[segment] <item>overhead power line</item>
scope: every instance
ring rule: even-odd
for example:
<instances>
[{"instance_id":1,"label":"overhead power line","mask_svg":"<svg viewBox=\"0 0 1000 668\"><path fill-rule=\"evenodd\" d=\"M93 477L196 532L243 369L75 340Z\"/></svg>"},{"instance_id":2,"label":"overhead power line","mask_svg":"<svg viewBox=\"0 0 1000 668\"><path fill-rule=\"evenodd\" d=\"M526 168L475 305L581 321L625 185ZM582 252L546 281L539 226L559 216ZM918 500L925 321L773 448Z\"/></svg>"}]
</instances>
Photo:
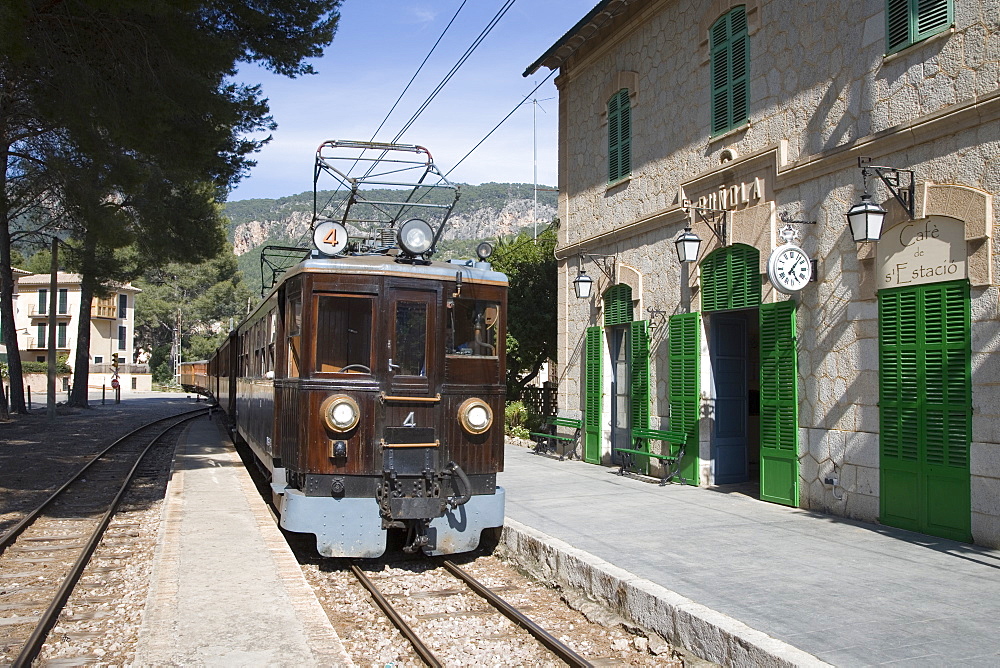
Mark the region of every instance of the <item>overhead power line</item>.
<instances>
[{"instance_id":1,"label":"overhead power line","mask_svg":"<svg viewBox=\"0 0 1000 668\"><path fill-rule=\"evenodd\" d=\"M506 0L493 18L451 69L392 140L394 142L398 141L402 136L415 122L423 112L468 59L512 6L516 0Z\"/></svg>"}]
</instances>

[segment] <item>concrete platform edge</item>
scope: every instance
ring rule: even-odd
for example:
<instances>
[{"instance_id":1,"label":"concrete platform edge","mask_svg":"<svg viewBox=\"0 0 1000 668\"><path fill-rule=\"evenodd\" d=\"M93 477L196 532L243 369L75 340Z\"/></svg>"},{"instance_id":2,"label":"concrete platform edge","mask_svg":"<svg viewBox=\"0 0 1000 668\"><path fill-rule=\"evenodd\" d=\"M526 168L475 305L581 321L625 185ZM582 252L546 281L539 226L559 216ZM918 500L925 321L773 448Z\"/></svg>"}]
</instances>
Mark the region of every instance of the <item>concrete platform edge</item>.
<instances>
[{"instance_id":1,"label":"concrete platform edge","mask_svg":"<svg viewBox=\"0 0 1000 668\"><path fill-rule=\"evenodd\" d=\"M227 432L218 421L212 421L218 431L220 443L225 447L225 457L231 464L255 521L303 628L316 665L352 668L356 665L344 647L342 641L312 590L272 516L269 508L261 498L249 474L244 467ZM134 666L156 665L149 657L162 657L171 655L170 635L150 633L151 628L171 627L171 619L163 612L177 602L180 525L184 502L185 471L177 466L179 454L186 450L191 425L187 425L179 438L161 511L161 521L154 559L160 572L153 577L143 618ZM150 605L155 598L165 601L167 605Z\"/></svg>"},{"instance_id":2,"label":"concrete platform edge","mask_svg":"<svg viewBox=\"0 0 1000 668\"><path fill-rule=\"evenodd\" d=\"M727 666L790 666L817 667L830 665L810 654L650 581L636 576L603 560L514 520L506 518L500 544L523 568L544 581L555 581L559 586L580 592L607 605L626 620L660 635L673 644L684 648L705 659Z\"/></svg>"}]
</instances>

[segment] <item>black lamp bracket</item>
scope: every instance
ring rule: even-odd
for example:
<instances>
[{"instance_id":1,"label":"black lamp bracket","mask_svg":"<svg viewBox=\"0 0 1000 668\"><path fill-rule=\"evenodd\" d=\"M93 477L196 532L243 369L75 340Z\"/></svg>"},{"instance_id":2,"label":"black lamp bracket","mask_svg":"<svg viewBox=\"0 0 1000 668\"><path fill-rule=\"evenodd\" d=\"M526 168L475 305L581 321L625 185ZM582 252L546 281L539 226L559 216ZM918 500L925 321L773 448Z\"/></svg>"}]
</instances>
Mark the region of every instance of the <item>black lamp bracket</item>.
<instances>
[{"instance_id":1,"label":"black lamp bracket","mask_svg":"<svg viewBox=\"0 0 1000 668\"><path fill-rule=\"evenodd\" d=\"M688 199L682 200L682 209L687 213L693 212L692 219L692 223L696 217L706 224L723 246L726 246L727 220L728 211L696 206Z\"/></svg>"},{"instance_id":2,"label":"black lamp bracket","mask_svg":"<svg viewBox=\"0 0 1000 668\"><path fill-rule=\"evenodd\" d=\"M871 165L872 157L858 157L858 166L862 172L865 193L868 194L868 177L872 173L879 177L895 198L908 214L911 220L915 218L915 179L913 170L902 170L886 166Z\"/></svg>"},{"instance_id":3,"label":"black lamp bracket","mask_svg":"<svg viewBox=\"0 0 1000 668\"><path fill-rule=\"evenodd\" d=\"M615 272L617 257L616 255L603 255L587 253L584 251L579 254L580 260L579 267L582 272L584 258L589 259L595 263L610 283L615 283Z\"/></svg>"},{"instance_id":4,"label":"black lamp bracket","mask_svg":"<svg viewBox=\"0 0 1000 668\"><path fill-rule=\"evenodd\" d=\"M668 312L664 310L655 309L651 307L647 307L646 309L650 323L650 329L654 329L658 326L662 325L666 319Z\"/></svg>"}]
</instances>

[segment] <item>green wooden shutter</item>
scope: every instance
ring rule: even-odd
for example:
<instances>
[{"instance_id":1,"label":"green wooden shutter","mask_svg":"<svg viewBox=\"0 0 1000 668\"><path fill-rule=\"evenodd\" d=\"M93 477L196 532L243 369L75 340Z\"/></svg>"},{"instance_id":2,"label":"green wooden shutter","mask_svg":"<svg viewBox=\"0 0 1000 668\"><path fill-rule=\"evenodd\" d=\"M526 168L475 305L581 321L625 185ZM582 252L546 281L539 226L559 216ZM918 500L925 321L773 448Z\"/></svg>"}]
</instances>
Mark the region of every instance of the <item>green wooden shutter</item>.
<instances>
[{"instance_id":1,"label":"green wooden shutter","mask_svg":"<svg viewBox=\"0 0 1000 668\"><path fill-rule=\"evenodd\" d=\"M971 540L971 501L969 461L971 438L971 338L969 284L962 280L879 292L880 370L880 517L885 524L959 540Z\"/></svg>"},{"instance_id":2,"label":"green wooden shutter","mask_svg":"<svg viewBox=\"0 0 1000 668\"><path fill-rule=\"evenodd\" d=\"M629 354L631 369L631 427L649 429L650 403L650 375L649 358L650 348L649 321L633 321L630 327L629 348Z\"/></svg>"},{"instance_id":3,"label":"green wooden shutter","mask_svg":"<svg viewBox=\"0 0 1000 668\"><path fill-rule=\"evenodd\" d=\"M630 423L632 428L649 429L650 413L650 369L649 358L650 348L649 321L633 321L630 326L629 343L629 354L631 378L630 407ZM642 472L648 473L649 457L637 456L636 464ZM631 443L626 447L634 447Z\"/></svg>"},{"instance_id":4,"label":"green wooden shutter","mask_svg":"<svg viewBox=\"0 0 1000 668\"><path fill-rule=\"evenodd\" d=\"M621 89L610 98L608 105L609 173L608 178L609 182L614 182L630 174L631 170L631 159L630 152L631 134L630 101L628 89Z\"/></svg>"},{"instance_id":5,"label":"green wooden shutter","mask_svg":"<svg viewBox=\"0 0 1000 668\"><path fill-rule=\"evenodd\" d=\"M620 121L619 126L619 178L623 178L631 174L631 107L629 93L627 88L618 93L620 97L619 112Z\"/></svg>"},{"instance_id":6,"label":"green wooden shutter","mask_svg":"<svg viewBox=\"0 0 1000 668\"><path fill-rule=\"evenodd\" d=\"M759 269L759 251L753 247L741 244L734 245L718 249L705 258L700 265L702 280L702 311L709 311L757 307L760 303L761 295L761 277Z\"/></svg>"},{"instance_id":7,"label":"green wooden shutter","mask_svg":"<svg viewBox=\"0 0 1000 668\"><path fill-rule=\"evenodd\" d=\"M606 327L616 326L631 323L633 319L632 290L628 284L616 284L608 289L603 295L604 309L604 323Z\"/></svg>"},{"instance_id":8,"label":"green wooden shutter","mask_svg":"<svg viewBox=\"0 0 1000 668\"><path fill-rule=\"evenodd\" d=\"M699 476L699 420L700 398L699 373L700 357L700 314L696 312L671 315L668 323L669 387L668 395L670 411L669 430L685 432L688 436L685 448L685 455L680 464L678 476L689 484L697 485Z\"/></svg>"},{"instance_id":9,"label":"green wooden shutter","mask_svg":"<svg viewBox=\"0 0 1000 668\"><path fill-rule=\"evenodd\" d=\"M788 301L760 305L760 420L761 442L760 481L760 499L791 506L798 506L799 479L798 470L798 387L795 301Z\"/></svg>"},{"instance_id":10,"label":"green wooden shutter","mask_svg":"<svg viewBox=\"0 0 1000 668\"><path fill-rule=\"evenodd\" d=\"M887 0L885 13L886 19L886 51L893 54L946 29L953 23L953 0Z\"/></svg>"},{"instance_id":11,"label":"green wooden shutter","mask_svg":"<svg viewBox=\"0 0 1000 668\"><path fill-rule=\"evenodd\" d=\"M749 113L749 69L750 53L745 6L738 6L717 20L710 29L711 133L716 136L746 123Z\"/></svg>"},{"instance_id":12,"label":"green wooden shutter","mask_svg":"<svg viewBox=\"0 0 1000 668\"><path fill-rule=\"evenodd\" d=\"M585 352L585 404L584 427L584 460L590 463L600 463L601 446L602 382L602 360L603 356L602 337L602 327L590 327L586 329Z\"/></svg>"}]
</instances>

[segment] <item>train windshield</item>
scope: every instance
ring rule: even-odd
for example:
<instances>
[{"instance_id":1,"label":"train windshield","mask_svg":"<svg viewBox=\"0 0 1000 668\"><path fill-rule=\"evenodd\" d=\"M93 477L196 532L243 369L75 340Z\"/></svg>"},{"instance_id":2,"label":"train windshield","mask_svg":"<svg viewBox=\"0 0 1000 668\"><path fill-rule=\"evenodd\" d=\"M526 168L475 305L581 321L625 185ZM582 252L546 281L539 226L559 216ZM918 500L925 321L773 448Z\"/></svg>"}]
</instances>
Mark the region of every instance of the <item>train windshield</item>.
<instances>
[{"instance_id":1,"label":"train windshield","mask_svg":"<svg viewBox=\"0 0 1000 668\"><path fill-rule=\"evenodd\" d=\"M316 371L322 373L371 373L373 299L365 297L341 296L319 296L317 306Z\"/></svg>"},{"instance_id":2,"label":"train windshield","mask_svg":"<svg viewBox=\"0 0 1000 668\"><path fill-rule=\"evenodd\" d=\"M455 299L449 310L447 338L447 354L489 357L497 357L497 336L499 316L499 303L469 299Z\"/></svg>"},{"instance_id":3,"label":"train windshield","mask_svg":"<svg viewBox=\"0 0 1000 668\"><path fill-rule=\"evenodd\" d=\"M396 305L395 362L397 374L408 376L426 376L426 366L427 304L420 302L399 301Z\"/></svg>"}]
</instances>

